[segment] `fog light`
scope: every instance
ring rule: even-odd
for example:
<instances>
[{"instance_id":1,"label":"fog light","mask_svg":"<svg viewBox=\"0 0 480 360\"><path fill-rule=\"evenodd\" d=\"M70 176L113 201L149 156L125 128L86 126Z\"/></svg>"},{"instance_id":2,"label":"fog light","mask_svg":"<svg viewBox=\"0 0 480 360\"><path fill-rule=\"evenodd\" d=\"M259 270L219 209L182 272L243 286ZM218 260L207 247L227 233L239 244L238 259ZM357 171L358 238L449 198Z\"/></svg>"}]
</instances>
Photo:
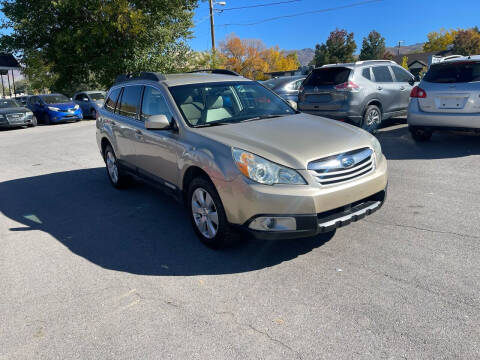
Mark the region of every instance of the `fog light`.
<instances>
[{"instance_id":1,"label":"fog light","mask_svg":"<svg viewBox=\"0 0 480 360\"><path fill-rule=\"evenodd\" d=\"M296 230L296 219L292 217L259 217L250 222L249 228L253 230L266 231L292 231Z\"/></svg>"}]
</instances>

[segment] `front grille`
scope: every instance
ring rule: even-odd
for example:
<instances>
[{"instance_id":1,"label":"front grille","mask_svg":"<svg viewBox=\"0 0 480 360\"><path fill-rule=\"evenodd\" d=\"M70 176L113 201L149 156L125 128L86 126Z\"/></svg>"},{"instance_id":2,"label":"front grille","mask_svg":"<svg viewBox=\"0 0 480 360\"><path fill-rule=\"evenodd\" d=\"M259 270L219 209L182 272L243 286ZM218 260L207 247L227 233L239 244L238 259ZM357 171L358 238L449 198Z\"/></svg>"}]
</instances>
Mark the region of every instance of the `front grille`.
<instances>
[{"instance_id":1,"label":"front grille","mask_svg":"<svg viewBox=\"0 0 480 360\"><path fill-rule=\"evenodd\" d=\"M11 122L23 122L25 117L25 114L23 113L11 113L6 115L8 121Z\"/></svg>"},{"instance_id":2,"label":"front grille","mask_svg":"<svg viewBox=\"0 0 480 360\"><path fill-rule=\"evenodd\" d=\"M307 167L309 171L321 185L325 186L341 184L361 177L371 172L375 169L375 158L372 149L367 147L331 156L310 162Z\"/></svg>"}]
</instances>

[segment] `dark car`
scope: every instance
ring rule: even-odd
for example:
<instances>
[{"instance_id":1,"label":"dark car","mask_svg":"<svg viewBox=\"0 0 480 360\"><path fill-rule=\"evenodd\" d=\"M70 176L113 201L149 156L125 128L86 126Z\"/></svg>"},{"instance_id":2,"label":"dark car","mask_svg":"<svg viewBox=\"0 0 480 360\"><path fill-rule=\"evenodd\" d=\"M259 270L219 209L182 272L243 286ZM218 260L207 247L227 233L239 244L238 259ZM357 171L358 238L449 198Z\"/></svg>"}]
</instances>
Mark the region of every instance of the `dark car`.
<instances>
[{"instance_id":1,"label":"dark car","mask_svg":"<svg viewBox=\"0 0 480 360\"><path fill-rule=\"evenodd\" d=\"M265 86L276 93L284 99L294 101L296 104L298 101L298 97L299 89L302 83L306 76L300 75L296 76L288 76L276 78L264 81L261 83Z\"/></svg>"},{"instance_id":2,"label":"dark car","mask_svg":"<svg viewBox=\"0 0 480 360\"><path fill-rule=\"evenodd\" d=\"M28 100L28 107L32 110L39 122L46 124L57 123L71 121L78 121L83 119L83 115L79 105L74 103L72 100L61 94L45 94L32 96Z\"/></svg>"},{"instance_id":3,"label":"dark car","mask_svg":"<svg viewBox=\"0 0 480 360\"><path fill-rule=\"evenodd\" d=\"M384 60L367 60L354 63L325 65L312 71L302 84L299 95L298 107L300 111L329 118L350 122L363 128L368 131L373 132L379 127L383 120L396 116L406 115L409 102L409 96L414 84L414 76L403 68L392 61Z\"/></svg>"},{"instance_id":4,"label":"dark car","mask_svg":"<svg viewBox=\"0 0 480 360\"><path fill-rule=\"evenodd\" d=\"M9 127L30 126L37 126L37 120L32 111L18 103L15 99L0 99L0 127L3 128Z\"/></svg>"}]
</instances>

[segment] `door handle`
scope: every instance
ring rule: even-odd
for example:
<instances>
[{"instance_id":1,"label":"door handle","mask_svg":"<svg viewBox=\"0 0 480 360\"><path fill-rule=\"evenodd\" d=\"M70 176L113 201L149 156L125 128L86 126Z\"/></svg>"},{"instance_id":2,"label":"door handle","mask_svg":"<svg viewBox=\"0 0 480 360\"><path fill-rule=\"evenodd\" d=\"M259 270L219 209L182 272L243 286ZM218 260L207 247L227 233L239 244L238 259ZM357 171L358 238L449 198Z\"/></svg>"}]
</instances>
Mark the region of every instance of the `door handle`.
<instances>
[{"instance_id":1,"label":"door handle","mask_svg":"<svg viewBox=\"0 0 480 360\"><path fill-rule=\"evenodd\" d=\"M142 139L143 137L143 132L141 130L137 129L135 131L135 135L138 139Z\"/></svg>"},{"instance_id":2,"label":"door handle","mask_svg":"<svg viewBox=\"0 0 480 360\"><path fill-rule=\"evenodd\" d=\"M402 91L404 91L406 88L403 86L401 86L400 89Z\"/></svg>"},{"instance_id":3,"label":"door handle","mask_svg":"<svg viewBox=\"0 0 480 360\"><path fill-rule=\"evenodd\" d=\"M382 90L384 88L382 86L378 86L377 88L378 90Z\"/></svg>"}]
</instances>

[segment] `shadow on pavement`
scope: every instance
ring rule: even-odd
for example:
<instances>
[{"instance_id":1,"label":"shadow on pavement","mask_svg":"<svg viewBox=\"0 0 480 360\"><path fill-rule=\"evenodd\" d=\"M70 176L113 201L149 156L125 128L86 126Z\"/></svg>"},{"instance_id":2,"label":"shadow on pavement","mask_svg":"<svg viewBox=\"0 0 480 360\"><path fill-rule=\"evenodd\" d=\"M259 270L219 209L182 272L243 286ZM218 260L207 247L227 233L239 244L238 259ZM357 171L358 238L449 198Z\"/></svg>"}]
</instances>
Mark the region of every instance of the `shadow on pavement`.
<instances>
[{"instance_id":1,"label":"shadow on pavement","mask_svg":"<svg viewBox=\"0 0 480 360\"><path fill-rule=\"evenodd\" d=\"M466 132L438 132L434 133L432 139L427 142L415 142L411 136L407 126L393 126L389 127L385 127L379 131L376 135L381 143L383 151L388 160L430 159L435 159L454 158L480 154L480 135Z\"/></svg>"},{"instance_id":2,"label":"shadow on pavement","mask_svg":"<svg viewBox=\"0 0 480 360\"><path fill-rule=\"evenodd\" d=\"M273 266L306 253L328 241L333 235L289 241L257 241L249 239L232 248L221 251L212 251L201 244L194 234L184 208L171 198L156 190L140 184L123 191L113 189L107 179L104 168L92 168L19 179L0 183L0 211L6 216L24 225L9 230L20 232L40 230L50 234L76 254L104 268L137 274L174 276L181 275L220 274L245 272Z\"/></svg>"}]
</instances>

